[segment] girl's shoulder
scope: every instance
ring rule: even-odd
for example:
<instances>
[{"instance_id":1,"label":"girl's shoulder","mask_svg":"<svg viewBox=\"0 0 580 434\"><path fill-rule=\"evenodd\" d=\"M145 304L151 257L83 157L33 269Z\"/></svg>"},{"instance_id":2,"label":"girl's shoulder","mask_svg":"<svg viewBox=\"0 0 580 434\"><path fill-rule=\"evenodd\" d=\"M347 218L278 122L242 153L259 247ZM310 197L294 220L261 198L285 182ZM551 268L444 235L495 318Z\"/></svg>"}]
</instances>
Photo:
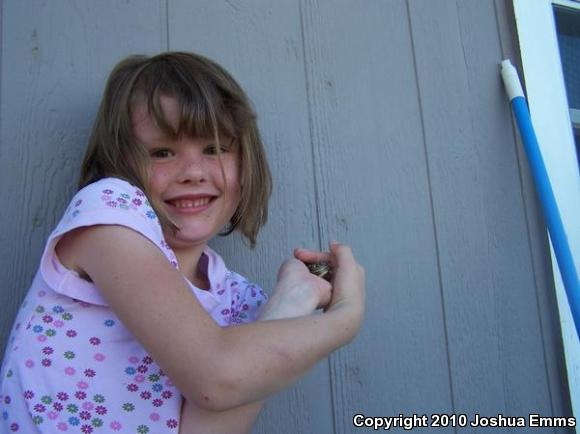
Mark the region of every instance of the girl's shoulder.
<instances>
[{"instance_id":1,"label":"girl's shoulder","mask_svg":"<svg viewBox=\"0 0 580 434\"><path fill-rule=\"evenodd\" d=\"M114 177L107 177L94 182L82 188L73 196L60 221L51 235L51 239L58 240L65 234L80 228L85 228L97 225L117 225L127 227L141 234L158 246L175 266L177 265L173 252L165 241L160 222L145 193L138 187L123 179Z\"/></svg>"},{"instance_id":2,"label":"girl's shoulder","mask_svg":"<svg viewBox=\"0 0 580 434\"><path fill-rule=\"evenodd\" d=\"M91 303L103 305L107 304L96 287L88 279L85 270L76 264L78 235L97 226L104 225L120 226L128 228L149 240L161 250L167 260L177 269L177 261L174 253L165 241L162 230L156 215L143 191L137 187L124 180L116 178L105 178L88 185L80 190L74 195L57 226L49 236L40 263L40 272L46 284L55 291L67 296ZM111 248L115 250L115 239L111 243ZM123 242L120 238L117 242Z\"/></svg>"},{"instance_id":3,"label":"girl's shoulder","mask_svg":"<svg viewBox=\"0 0 580 434\"><path fill-rule=\"evenodd\" d=\"M164 243L161 227L156 214L144 192L136 186L120 178L108 177L92 183L79 190L73 197L65 211L53 234L60 235L79 227L87 227L100 224L114 224L129 227L141 233L163 247Z\"/></svg>"},{"instance_id":4,"label":"girl's shoulder","mask_svg":"<svg viewBox=\"0 0 580 434\"><path fill-rule=\"evenodd\" d=\"M156 220L156 216L145 194L141 189L125 180L119 178L110 177L101 179L86 186L81 189L75 194L64 215L70 214L70 218L79 216L83 210L97 211L100 210L113 210L136 211L143 212L146 217L151 220Z\"/></svg>"}]
</instances>

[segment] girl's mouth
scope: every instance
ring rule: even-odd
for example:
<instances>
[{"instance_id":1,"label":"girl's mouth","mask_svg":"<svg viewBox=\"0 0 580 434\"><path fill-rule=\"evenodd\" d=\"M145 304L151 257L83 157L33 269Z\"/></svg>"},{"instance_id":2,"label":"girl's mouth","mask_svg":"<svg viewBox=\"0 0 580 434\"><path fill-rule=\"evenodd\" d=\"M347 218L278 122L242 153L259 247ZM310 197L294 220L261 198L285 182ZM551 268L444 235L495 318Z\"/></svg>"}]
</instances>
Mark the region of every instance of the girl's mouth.
<instances>
[{"instance_id":1,"label":"girl's mouth","mask_svg":"<svg viewBox=\"0 0 580 434\"><path fill-rule=\"evenodd\" d=\"M179 212L190 213L194 213L203 211L208 208L212 204L215 199L215 197L206 196L206 197L191 199L185 198L166 201L166 203Z\"/></svg>"}]
</instances>

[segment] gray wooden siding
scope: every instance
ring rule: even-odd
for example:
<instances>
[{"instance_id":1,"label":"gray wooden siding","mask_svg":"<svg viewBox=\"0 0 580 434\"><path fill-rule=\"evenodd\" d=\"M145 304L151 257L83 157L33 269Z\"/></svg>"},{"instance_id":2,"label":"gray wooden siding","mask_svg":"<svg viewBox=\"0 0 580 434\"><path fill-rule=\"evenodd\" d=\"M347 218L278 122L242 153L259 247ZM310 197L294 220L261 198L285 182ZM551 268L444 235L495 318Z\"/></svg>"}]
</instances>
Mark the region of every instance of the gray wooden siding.
<instances>
[{"instance_id":1,"label":"gray wooden siding","mask_svg":"<svg viewBox=\"0 0 580 434\"><path fill-rule=\"evenodd\" d=\"M350 243L367 272L368 306L365 324L357 339L319 364L295 386L270 400L256 425L254 433L355 433L351 418L355 413L377 416L434 412L522 416L532 413L563 416L571 415L546 238L531 179L510 115L497 68L502 57L518 58L510 1L344 0L201 0L79 1L5 0L1 3L0 184L3 188L0 233L0 343L3 348L15 313L33 275L45 240L74 191L78 167L105 78L117 59L132 53L156 53L167 49L196 51L219 61L237 77L255 103L275 180L269 223L261 234L256 251L249 251L236 236L213 243L235 270L272 289L277 267L296 245L325 247L332 238ZM493 429L437 429L437 432L489 432ZM545 428L533 432L568 432L564 429Z\"/></svg>"}]
</instances>

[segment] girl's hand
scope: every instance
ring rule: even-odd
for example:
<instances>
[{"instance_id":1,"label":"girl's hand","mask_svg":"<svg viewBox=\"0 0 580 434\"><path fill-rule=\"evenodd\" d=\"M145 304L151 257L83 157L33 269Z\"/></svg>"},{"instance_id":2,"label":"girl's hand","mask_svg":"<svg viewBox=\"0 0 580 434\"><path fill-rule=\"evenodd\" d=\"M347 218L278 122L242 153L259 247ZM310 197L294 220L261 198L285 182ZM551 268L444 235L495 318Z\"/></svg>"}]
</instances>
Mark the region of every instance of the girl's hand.
<instances>
[{"instance_id":1,"label":"girl's hand","mask_svg":"<svg viewBox=\"0 0 580 434\"><path fill-rule=\"evenodd\" d=\"M261 311L259 318L261 320L281 319L297 317L312 314L316 309L325 307L330 301L331 297L331 284L325 280L310 273L308 269L302 261L295 259L288 259L280 267L277 278L278 282L268 302Z\"/></svg>"},{"instance_id":2,"label":"girl's hand","mask_svg":"<svg viewBox=\"0 0 580 434\"><path fill-rule=\"evenodd\" d=\"M349 246L335 242L330 243L330 253L301 249L295 250L295 256L302 261L308 263L320 262L322 261L330 263L332 270L332 297L329 304L324 308L327 312L340 310L350 315L350 318L357 329L361 324L364 312L365 296L365 275L363 267L357 263Z\"/></svg>"},{"instance_id":3,"label":"girl's hand","mask_svg":"<svg viewBox=\"0 0 580 434\"><path fill-rule=\"evenodd\" d=\"M322 308L326 311L341 311L345 316L345 320L357 330L362 322L365 300L365 281L364 270L356 261L349 246L334 242L330 246L330 252L324 252L299 248L294 251L294 256L299 260L289 259L283 263L278 273L278 283L269 301L263 309L260 315L260 320L289 318L308 315L318 308ZM311 274L303 263L314 263L316 262L326 262L330 264L332 269L332 280L330 284L325 280Z\"/></svg>"}]
</instances>

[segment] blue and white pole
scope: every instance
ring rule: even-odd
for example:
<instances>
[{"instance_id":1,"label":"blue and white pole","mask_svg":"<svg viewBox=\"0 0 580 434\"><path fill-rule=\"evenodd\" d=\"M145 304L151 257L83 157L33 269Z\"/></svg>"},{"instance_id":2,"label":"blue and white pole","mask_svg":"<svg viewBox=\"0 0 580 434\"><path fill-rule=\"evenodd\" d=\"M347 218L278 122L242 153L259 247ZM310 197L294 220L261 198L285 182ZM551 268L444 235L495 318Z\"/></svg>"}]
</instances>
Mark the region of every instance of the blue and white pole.
<instances>
[{"instance_id":1,"label":"blue and white pole","mask_svg":"<svg viewBox=\"0 0 580 434\"><path fill-rule=\"evenodd\" d=\"M562 278L578 336L580 337L580 283L566 233L544 162L532 124L528 107L517 72L509 60L502 60L501 65L501 74L512 108L526 152L538 192L544 215Z\"/></svg>"}]
</instances>

